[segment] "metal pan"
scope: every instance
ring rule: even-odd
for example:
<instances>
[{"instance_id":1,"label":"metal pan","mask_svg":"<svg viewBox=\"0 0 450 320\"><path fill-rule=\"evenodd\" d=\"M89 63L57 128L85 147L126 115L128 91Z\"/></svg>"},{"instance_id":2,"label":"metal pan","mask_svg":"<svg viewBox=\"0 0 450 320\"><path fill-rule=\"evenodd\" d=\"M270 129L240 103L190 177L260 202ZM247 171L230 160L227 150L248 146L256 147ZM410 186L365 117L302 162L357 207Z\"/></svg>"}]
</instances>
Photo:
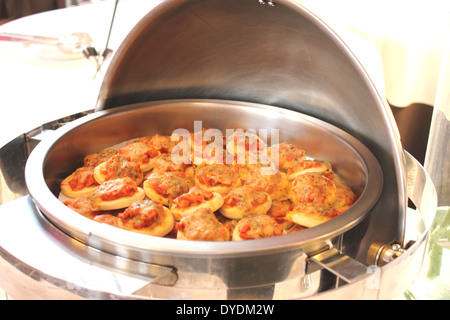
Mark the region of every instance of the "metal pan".
<instances>
[{"instance_id":1,"label":"metal pan","mask_svg":"<svg viewBox=\"0 0 450 320\"><path fill-rule=\"evenodd\" d=\"M41 211L55 226L75 239L106 253L161 266L169 266L175 268L179 274L188 273L216 275L228 285L246 287L282 281L305 274L304 264L307 254L329 247L333 240L360 223L378 200L383 184L382 172L374 156L360 142L341 130L320 120L289 110L265 105L223 100L172 100L138 104L95 113L74 121L55 131L52 137L41 142L34 150L28 160L25 172L26 182L31 196ZM336 171L359 196L357 202L345 213L319 226L284 236L243 242L202 242L179 240L142 235L100 224L83 217L69 209L57 199L60 181L78 167L83 156L132 138L159 133L168 135L177 128L193 129L194 121L200 120L205 128L230 129L279 129L279 139L303 147L311 157L330 161Z\"/></svg>"}]
</instances>

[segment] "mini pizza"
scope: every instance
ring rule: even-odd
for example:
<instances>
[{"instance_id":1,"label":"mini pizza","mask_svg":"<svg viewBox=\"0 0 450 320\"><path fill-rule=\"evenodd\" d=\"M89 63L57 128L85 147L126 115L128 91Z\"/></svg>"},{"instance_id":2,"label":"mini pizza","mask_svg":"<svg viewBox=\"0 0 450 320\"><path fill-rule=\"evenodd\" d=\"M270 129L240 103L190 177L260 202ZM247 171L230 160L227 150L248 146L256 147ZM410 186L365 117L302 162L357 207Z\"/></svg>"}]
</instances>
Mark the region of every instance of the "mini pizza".
<instances>
[{"instance_id":1,"label":"mini pizza","mask_svg":"<svg viewBox=\"0 0 450 320\"><path fill-rule=\"evenodd\" d=\"M277 163L279 170L285 172L297 162L302 160L306 160L305 151L291 144L284 142L281 143L271 146L269 150L270 156L273 160Z\"/></svg>"},{"instance_id":2,"label":"mini pizza","mask_svg":"<svg viewBox=\"0 0 450 320\"><path fill-rule=\"evenodd\" d=\"M68 207L79 214L90 219L92 219L96 216L98 212L93 209L91 203L91 195L83 195L83 196L76 198L65 200L63 203Z\"/></svg>"},{"instance_id":3,"label":"mini pizza","mask_svg":"<svg viewBox=\"0 0 450 320\"><path fill-rule=\"evenodd\" d=\"M300 175L295 179L292 185L292 190L290 198L294 205L301 203L315 203L329 205L333 203L336 199L336 187L332 180L321 174L314 172L309 172Z\"/></svg>"},{"instance_id":4,"label":"mini pizza","mask_svg":"<svg viewBox=\"0 0 450 320\"><path fill-rule=\"evenodd\" d=\"M191 181L186 177L184 173L180 172L156 172L149 175L143 184L143 188L145 193L147 197L156 202L168 206L170 206L173 200L177 197L185 193L188 193L191 187L193 186Z\"/></svg>"},{"instance_id":5,"label":"mini pizza","mask_svg":"<svg viewBox=\"0 0 450 320\"><path fill-rule=\"evenodd\" d=\"M84 157L83 162L85 167L95 167L107 160L118 153L118 151L114 149L107 149L96 153L90 154Z\"/></svg>"},{"instance_id":6,"label":"mini pizza","mask_svg":"<svg viewBox=\"0 0 450 320\"><path fill-rule=\"evenodd\" d=\"M177 239L185 240L206 241L230 241L231 237L228 228L221 223L219 221L213 212L209 209L202 208L196 210L193 214L183 217L178 224Z\"/></svg>"},{"instance_id":7,"label":"mini pizza","mask_svg":"<svg viewBox=\"0 0 450 320\"><path fill-rule=\"evenodd\" d=\"M300 203L295 206L293 210L287 213L285 219L292 222L304 227L311 228L326 222L330 220L343 212L335 211L332 206L326 204L320 203Z\"/></svg>"},{"instance_id":8,"label":"mini pizza","mask_svg":"<svg viewBox=\"0 0 450 320\"><path fill-rule=\"evenodd\" d=\"M162 237L168 234L174 228L174 219L170 210L166 207L151 200L142 200L134 202L121 213L117 215L121 223L121 228L131 231L148 235Z\"/></svg>"},{"instance_id":9,"label":"mini pizza","mask_svg":"<svg viewBox=\"0 0 450 320\"><path fill-rule=\"evenodd\" d=\"M219 193L223 195L227 193L233 188L237 187L241 185L241 181L238 172L232 167L228 166L224 164L215 164L198 167L196 170L194 180L196 186L204 190Z\"/></svg>"},{"instance_id":10,"label":"mini pizza","mask_svg":"<svg viewBox=\"0 0 450 320\"><path fill-rule=\"evenodd\" d=\"M271 206L272 202L270 195L268 193L253 187L244 185L244 186L232 189L224 198L224 204L219 210L221 214L230 219L241 219L253 215L262 215L267 213Z\"/></svg>"},{"instance_id":11,"label":"mini pizza","mask_svg":"<svg viewBox=\"0 0 450 320\"><path fill-rule=\"evenodd\" d=\"M140 168L143 172L147 172L153 168L156 155L157 157L161 153L154 147L143 142L136 141L128 144L124 147L119 150L119 154L123 156L133 162L139 164Z\"/></svg>"},{"instance_id":12,"label":"mini pizza","mask_svg":"<svg viewBox=\"0 0 450 320\"><path fill-rule=\"evenodd\" d=\"M275 219L270 216L266 215L260 215L258 216L253 216L245 218L240 220L237 225L233 232L232 237L232 241L238 241L256 239L260 239L283 235L287 233L286 232L282 225L278 224Z\"/></svg>"},{"instance_id":13,"label":"mini pizza","mask_svg":"<svg viewBox=\"0 0 450 320\"><path fill-rule=\"evenodd\" d=\"M174 199L170 208L176 220L179 221L183 217L187 216L195 212L196 210L204 208L208 209L214 212L220 208L223 204L223 198L221 194L200 189L200 188L192 187L189 192L182 195Z\"/></svg>"},{"instance_id":14,"label":"mini pizza","mask_svg":"<svg viewBox=\"0 0 450 320\"><path fill-rule=\"evenodd\" d=\"M62 181L60 185L61 190L63 194L71 198L76 198L93 192L97 189L99 185L96 181L94 177L94 167L82 167L79 168L69 176Z\"/></svg>"},{"instance_id":15,"label":"mini pizza","mask_svg":"<svg viewBox=\"0 0 450 320\"><path fill-rule=\"evenodd\" d=\"M288 179L293 181L298 175L310 172L315 172L321 174L326 174L332 172L332 167L330 163L325 161L309 160L299 161L295 162L292 166L288 168L287 173Z\"/></svg>"},{"instance_id":16,"label":"mini pizza","mask_svg":"<svg viewBox=\"0 0 450 320\"><path fill-rule=\"evenodd\" d=\"M94 172L94 176L95 180L98 184L102 184L103 182L120 178L128 177L135 181L138 185L142 183L143 179L143 173L141 169L139 164L132 162L129 158L119 155L115 155L99 165L95 167Z\"/></svg>"},{"instance_id":17,"label":"mini pizza","mask_svg":"<svg viewBox=\"0 0 450 320\"><path fill-rule=\"evenodd\" d=\"M98 211L122 209L127 207L134 202L145 198L144 190L137 186L136 182L128 177L105 181L93 193L91 199L91 205L94 210Z\"/></svg>"},{"instance_id":18,"label":"mini pizza","mask_svg":"<svg viewBox=\"0 0 450 320\"><path fill-rule=\"evenodd\" d=\"M348 210L355 201L357 197L353 192L337 175L332 172L329 172L322 177L324 177L333 183L334 191L330 192L335 195L331 197L326 201L310 201L300 202L296 204L293 210L286 214L286 220L293 222L297 224L308 228L313 227L328 221ZM295 179L295 180L303 176L303 174ZM310 173L315 175L318 173Z\"/></svg>"},{"instance_id":19,"label":"mini pizza","mask_svg":"<svg viewBox=\"0 0 450 320\"><path fill-rule=\"evenodd\" d=\"M257 188L266 192L269 194L272 200L284 200L289 199L291 184L288 179L286 173L278 171L274 174L262 174L261 168L254 168L249 170L249 174L244 184L250 186Z\"/></svg>"}]
</instances>

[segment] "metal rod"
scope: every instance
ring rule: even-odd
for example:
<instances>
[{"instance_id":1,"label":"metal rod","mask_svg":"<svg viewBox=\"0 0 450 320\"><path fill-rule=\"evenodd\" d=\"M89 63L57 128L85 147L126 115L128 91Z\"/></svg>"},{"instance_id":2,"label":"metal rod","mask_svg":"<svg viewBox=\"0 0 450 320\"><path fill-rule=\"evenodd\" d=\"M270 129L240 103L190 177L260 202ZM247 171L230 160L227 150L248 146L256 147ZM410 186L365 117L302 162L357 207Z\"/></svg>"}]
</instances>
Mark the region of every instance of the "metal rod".
<instances>
[{"instance_id":1,"label":"metal rod","mask_svg":"<svg viewBox=\"0 0 450 320\"><path fill-rule=\"evenodd\" d=\"M117 8L119 0L116 0L115 3L114 9L109 31L108 34L107 41L105 46L105 50L107 50L109 45L110 37L111 35L114 22Z\"/></svg>"}]
</instances>

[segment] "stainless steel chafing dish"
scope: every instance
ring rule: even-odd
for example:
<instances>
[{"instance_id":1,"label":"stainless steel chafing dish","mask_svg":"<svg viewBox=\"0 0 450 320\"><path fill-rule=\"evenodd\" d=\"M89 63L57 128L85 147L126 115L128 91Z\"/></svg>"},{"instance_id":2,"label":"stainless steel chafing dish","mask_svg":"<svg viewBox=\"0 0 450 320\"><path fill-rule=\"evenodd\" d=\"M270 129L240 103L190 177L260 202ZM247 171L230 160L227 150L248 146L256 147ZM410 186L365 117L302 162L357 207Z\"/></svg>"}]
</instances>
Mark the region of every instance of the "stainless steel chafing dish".
<instances>
[{"instance_id":1,"label":"stainless steel chafing dish","mask_svg":"<svg viewBox=\"0 0 450 320\"><path fill-rule=\"evenodd\" d=\"M27 162L25 172L18 170L20 198L0 206L3 222L0 234L0 285L15 298L125 298L202 299L206 296L211 299L392 298L406 288L418 273L427 235L436 207L434 188L420 164L403 150L389 108L355 57L334 32L314 15L292 1L270 2L251 0L217 1L188 0L164 2L146 15L129 34L112 61L104 80L95 112L65 121L56 121L16 139L2 149L4 154L17 143L24 146L24 152L14 156ZM360 195L356 204L345 213L322 225L284 236L262 240L222 243L186 241L145 236L103 225L84 218L64 206L57 198L60 181L77 166L84 155L125 140L155 133L169 134L177 128L192 129L195 120L201 120L205 127L224 129L280 129L280 140L300 145L312 156L330 161L337 172ZM405 225L409 197L415 203L418 222L413 237L406 235ZM65 123L41 141L39 134ZM2 172L7 180L10 167L4 165Z\"/></svg>"}]
</instances>

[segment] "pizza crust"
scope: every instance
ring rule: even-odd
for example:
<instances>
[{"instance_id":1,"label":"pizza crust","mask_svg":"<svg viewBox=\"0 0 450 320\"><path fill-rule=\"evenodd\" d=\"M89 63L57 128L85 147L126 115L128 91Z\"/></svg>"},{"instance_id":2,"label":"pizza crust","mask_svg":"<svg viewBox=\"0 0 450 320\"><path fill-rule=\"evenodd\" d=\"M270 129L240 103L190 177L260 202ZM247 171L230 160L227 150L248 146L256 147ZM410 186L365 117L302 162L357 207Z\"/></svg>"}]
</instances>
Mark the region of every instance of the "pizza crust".
<instances>
[{"instance_id":1,"label":"pizza crust","mask_svg":"<svg viewBox=\"0 0 450 320\"><path fill-rule=\"evenodd\" d=\"M122 222L121 227L126 230L143 234L154 236L162 237L166 235L171 232L174 227L174 223L175 223L173 215L171 211L167 207L163 207L164 213L162 217L162 220L157 223L152 224L151 226L139 229L129 226L125 223Z\"/></svg>"},{"instance_id":2,"label":"pizza crust","mask_svg":"<svg viewBox=\"0 0 450 320\"><path fill-rule=\"evenodd\" d=\"M65 196L72 198L76 198L89 194L93 192L97 189L99 185L97 184L90 186L82 188L84 189L77 190L73 190L69 184L72 179L76 175L77 171L75 171L70 175L63 180L60 185L61 191ZM84 168L80 168L78 169L82 169Z\"/></svg>"},{"instance_id":3,"label":"pizza crust","mask_svg":"<svg viewBox=\"0 0 450 320\"><path fill-rule=\"evenodd\" d=\"M302 204L297 206L291 211L286 214L285 219L292 222L304 227L311 228L330 220L334 217L328 214L329 210L328 206L323 205L319 204L314 204L310 203L308 204Z\"/></svg>"},{"instance_id":4,"label":"pizza crust","mask_svg":"<svg viewBox=\"0 0 450 320\"><path fill-rule=\"evenodd\" d=\"M170 209L174 216L175 220L179 221L182 218L190 215L194 213L196 210L201 209L208 209L214 212L220 208L223 204L223 198L221 194L213 192L213 198L207 201L201 203L197 205L184 208L179 208L174 202L171 206Z\"/></svg>"}]
</instances>

